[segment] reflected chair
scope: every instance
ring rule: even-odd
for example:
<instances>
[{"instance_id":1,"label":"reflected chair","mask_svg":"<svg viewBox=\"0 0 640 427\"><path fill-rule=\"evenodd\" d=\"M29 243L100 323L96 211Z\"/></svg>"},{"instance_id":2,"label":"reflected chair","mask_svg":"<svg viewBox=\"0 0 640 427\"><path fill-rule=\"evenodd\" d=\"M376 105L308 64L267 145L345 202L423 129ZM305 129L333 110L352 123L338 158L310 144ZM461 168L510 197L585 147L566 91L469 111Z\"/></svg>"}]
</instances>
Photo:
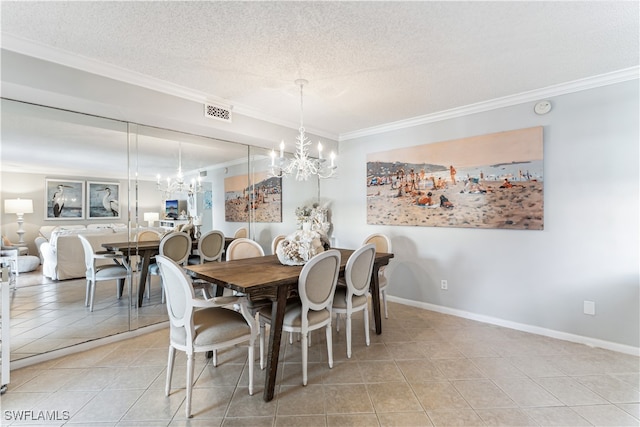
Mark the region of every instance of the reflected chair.
<instances>
[{"instance_id":1,"label":"reflected chair","mask_svg":"<svg viewBox=\"0 0 640 427\"><path fill-rule=\"evenodd\" d=\"M340 284L345 286L337 286L332 308L334 313L336 313L336 320L337 330L339 330L339 318L341 314L345 314L346 320L347 357L351 359L352 349L352 314L363 310L366 346L370 346L368 302L369 287L376 251L375 244L367 244L356 250L349 258L346 265L344 279L339 279Z\"/></svg>"},{"instance_id":2,"label":"reflected chair","mask_svg":"<svg viewBox=\"0 0 640 427\"><path fill-rule=\"evenodd\" d=\"M276 255L276 250L279 242L285 239L286 237L286 235L282 234L275 236L273 240L272 239L271 248L272 254Z\"/></svg>"},{"instance_id":3,"label":"reflected chair","mask_svg":"<svg viewBox=\"0 0 640 427\"><path fill-rule=\"evenodd\" d=\"M162 233L154 230L143 230L138 232L135 236L135 242L154 241L159 241L162 237ZM141 258L137 255L132 255L130 258L130 263L133 268L135 266L135 271L140 271L141 265Z\"/></svg>"},{"instance_id":4,"label":"reflected chair","mask_svg":"<svg viewBox=\"0 0 640 427\"><path fill-rule=\"evenodd\" d=\"M165 235L160 242L159 249L159 254L168 257L179 265L185 265L191 253L192 245L191 237L187 233L175 231ZM159 268L157 263L152 263L149 267L148 273L147 294L147 299L151 298L150 297L151 275L160 276ZM165 301L165 294L163 291L161 298L163 304ZM160 281L162 287L162 277Z\"/></svg>"},{"instance_id":5,"label":"reflected chair","mask_svg":"<svg viewBox=\"0 0 640 427\"><path fill-rule=\"evenodd\" d=\"M196 299L189 279L181 266L166 256L158 255L157 260L167 300L167 309L170 321L170 339L165 390L165 395L169 397L176 350L184 351L187 355L185 412L187 418L191 418L191 406L194 377L194 352L214 352L213 366L217 366L216 351L243 343L248 342L249 394L253 395L254 345L257 333L254 322L246 306L246 297L222 297L209 300ZM240 306L240 311L225 308L235 304Z\"/></svg>"},{"instance_id":6,"label":"reflected chair","mask_svg":"<svg viewBox=\"0 0 640 427\"><path fill-rule=\"evenodd\" d=\"M332 339L332 306L340 268L341 256L340 252L336 250L329 250L312 257L303 267L298 278L298 290L300 301L292 300L287 303L283 324L283 331L293 333L300 333L301 337L303 380L303 385L307 385L308 336L310 332L324 327L326 332L326 339L329 367L333 368ZM259 310L260 336L260 360L264 359L265 335L265 325L271 322L272 311L271 307L265 307Z\"/></svg>"},{"instance_id":7,"label":"reflected chair","mask_svg":"<svg viewBox=\"0 0 640 427\"><path fill-rule=\"evenodd\" d=\"M392 246L390 238L384 234L380 233L374 233L366 238L363 244L365 245L371 243L375 244L377 253L392 253ZM388 318L387 300L386 296L388 285L388 281L386 275L384 274L385 266L381 266L378 273L379 283L379 288L384 307L385 318Z\"/></svg>"},{"instance_id":8,"label":"reflected chair","mask_svg":"<svg viewBox=\"0 0 640 427\"><path fill-rule=\"evenodd\" d=\"M121 291L124 285L124 280L127 280L129 284L128 288L130 289L131 281L131 269L124 255L120 253L116 253L104 251L96 252L87 238L83 235L78 235L84 251L86 270L86 277L87 281L86 288L85 306L89 306L92 313L94 305L96 282L103 281L117 280L117 296L119 300L122 295ZM101 261L110 260L114 262L113 264L102 264Z\"/></svg>"},{"instance_id":9,"label":"reflected chair","mask_svg":"<svg viewBox=\"0 0 640 427\"><path fill-rule=\"evenodd\" d=\"M241 227L237 229L234 234L234 238L248 238L248 229L245 227Z\"/></svg>"}]
</instances>

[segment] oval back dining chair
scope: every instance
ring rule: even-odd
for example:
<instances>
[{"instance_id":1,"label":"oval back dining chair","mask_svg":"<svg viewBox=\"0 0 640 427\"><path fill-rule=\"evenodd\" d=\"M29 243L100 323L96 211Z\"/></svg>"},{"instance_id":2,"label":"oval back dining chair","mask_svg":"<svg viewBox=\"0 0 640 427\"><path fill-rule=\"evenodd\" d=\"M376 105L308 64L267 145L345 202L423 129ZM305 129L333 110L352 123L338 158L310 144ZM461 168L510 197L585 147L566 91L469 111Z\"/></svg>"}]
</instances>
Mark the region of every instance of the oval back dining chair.
<instances>
[{"instance_id":1,"label":"oval back dining chair","mask_svg":"<svg viewBox=\"0 0 640 427\"><path fill-rule=\"evenodd\" d=\"M188 259L188 264L193 265L201 264L212 261L219 261L221 258L224 251L225 239L224 233L219 230L211 230L200 237L198 241L197 254L190 255Z\"/></svg>"},{"instance_id":2,"label":"oval back dining chair","mask_svg":"<svg viewBox=\"0 0 640 427\"><path fill-rule=\"evenodd\" d=\"M184 351L187 356L185 413L187 418L191 418L191 405L194 376L194 352L215 352L219 349L227 348L248 341L249 395L253 394L254 345L257 332L254 321L246 308L246 297L226 297L209 300L196 299L189 279L181 266L166 256L158 255L157 261L167 297L167 307L170 323L170 340L165 391L165 395L169 397L176 350ZM239 311L227 308L234 304L241 306ZM217 359L213 358L213 365L217 367Z\"/></svg>"},{"instance_id":3,"label":"oval back dining chair","mask_svg":"<svg viewBox=\"0 0 640 427\"><path fill-rule=\"evenodd\" d=\"M159 247L159 254L169 258L179 265L185 265L191 253L192 245L192 241L190 236L184 232L173 231L167 234L161 239ZM159 268L157 263L154 263L149 266L147 289L147 299L150 299L151 276L153 275L160 276ZM162 304L165 302L165 295L163 290L161 297ZM162 277L160 281L162 287Z\"/></svg>"},{"instance_id":4,"label":"oval back dining chair","mask_svg":"<svg viewBox=\"0 0 640 427\"><path fill-rule=\"evenodd\" d=\"M272 241L271 248L272 254L276 254L276 250L278 245L280 241L284 240L286 237L286 235L282 234L275 236L273 240Z\"/></svg>"},{"instance_id":5,"label":"oval back dining chair","mask_svg":"<svg viewBox=\"0 0 640 427\"><path fill-rule=\"evenodd\" d=\"M303 385L307 385L308 336L310 332L324 327L326 332L326 339L329 367L333 368L332 339L332 303L334 298L337 281L340 269L341 257L340 252L334 249L323 252L313 257L303 267L298 278L298 293L301 300L287 303L283 324L283 331L293 333L300 333L301 337L302 366L303 374ZM259 309L260 337L260 359L263 361L265 333L265 323L271 324L272 308L269 306Z\"/></svg>"},{"instance_id":6,"label":"oval back dining chair","mask_svg":"<svg viewBox=\"0 0 640 427\"><path fill-rule=\"evenodd\" d=\"M237 229L234 234L234 238L248 238L248 229L245 227L241 227Z\"/></svg>"},{"instance_id":7,"label":"oval back dining chair","mask_svg":"<svg viewBox=\"0 0 640 427\"><path fill-rule=\"evenodd\" d=\"M344 313L346 320L347 357L351 358L352 350L352 314L363 310L366 346L370 346L369 324L368 301L369 287L376 251L375 245L371 243L358 248L348 259L345 269L344 281L340 279L342 286L337 287L333 303L333 312L336 313L336 324L339 328L339 316Z\"/></svg>"},{"instance_id":8,"label":"oval back dining chair","mask_svg":"<svg viewBox=\"0 0 640 427\"><path fill-rule=\"evenodd\" d=\"M373 233L364 240L364 245L371 243L375 244L377 253L392 253L392 246L390 238L386 235L381 233ZM379 268L378 276L379 280L379 288L384 307L385 318L388 318L387 300L386 296L388 285L388 281L384 272L385 266Z\"/></svg>"},{"instance_id":9,"label":"oval back dining chair","mask_svg":"<svg viewBox=\"0 0 640 427\"><path fill-rule=\"evenodd\" d=\"M231 242L227 248L226 253L226 260L229 261L237 259L242 259L246 258L264 256L265 254L263 248L256 242L250 239L246 238L236 238Z\"/></svg>"},{"instance_id":10,"label":"oval back dining chair","mask_svg":"<svg viewBox=\"0 0 640 427\"><path fill-rule=\"evenodd\" d=\"M83 235L78 235L82 245L84 253L86 269L86 287L85 306L89 306L91 312L93 312L96 286L97 282L115 280L117 281L117 299L121 298L125 279L129 282L129 289L131 282L131 270L123 254L104 251L96 252L88 239ZM112 260L113 264L104 264L104 260Z\"/></svg>"}]
</instances>

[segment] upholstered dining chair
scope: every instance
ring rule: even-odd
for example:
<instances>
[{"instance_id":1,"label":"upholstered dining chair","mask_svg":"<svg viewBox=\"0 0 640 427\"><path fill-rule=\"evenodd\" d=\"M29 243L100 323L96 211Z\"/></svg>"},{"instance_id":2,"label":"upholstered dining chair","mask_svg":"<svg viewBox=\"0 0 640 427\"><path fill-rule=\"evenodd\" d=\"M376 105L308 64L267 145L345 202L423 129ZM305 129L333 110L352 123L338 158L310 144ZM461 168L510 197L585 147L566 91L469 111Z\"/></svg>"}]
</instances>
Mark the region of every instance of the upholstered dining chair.
<instances>
[{"instance_id":1,"label":"upholstered dining chair","mask_svg":"<svg viewBox=\"0 0 640 427\"><path fill-rule=\"evenodd\" d=\"M368 301L369 287L376 251L375 245L371 243L363 246L354 251L347 261L345 269L344 282L344 286L337 286L332 308L336 316L336 322L337 330L339 330L340 315L344 314L346 319L346 329L347 357L351 359L352 349L352 314L363 311L366 345L370 346L369 324ZM343 279L338 279L342 283Z\"/></svg>"},{"instance_id":2,"label":"upholstered dining chair","mask_svg":"<svg viewBox=\"0 0 640 427\"><path fill-rule=\"evenodd\" d=\"M191 418L191 406L194 377L194 352L213 352L213 366L217 366L216 350L231 347L248 341L249 394L253 395L254 359L254 345L257 333L254 322L247 308L245 297L221 297L208 300L196 299L189 279L181 266L166 256L158 255L157 260L167 299L167 307L170 323L170 339L165 390L165 395L169 397L176 350L184 351L187 356L185 413L187 418ZM239 311L227 308L235 304L240 306Z\"/></svg>"},{"instance_id":3,"label":"upholstered dining chair","mask_svg":"<svg viewBox=\"0 0 640 427\"><path fill-rule=\"evenodd\" d=\"M192 245L192 241L190 236L184 232L173 231L167 234L161 239L159 247L159 254L167 257L171 259L179 265L185 265L191 253ZM148 272L147 295L147 299L150 299L151 275L161 276L157 262L150 264ZM165 301L165 293L162 291L161 300L163 304ZM160 281L162 287L162 277Z\"/></svg>"},{"instance_id":4,"label":"upholstered dining chair","mask_svg":"<svg viewBox=\"0 0 640 427\"><path fill-rule=\"evenodd\" d=\"M392 246L390 238L386 235L381 233L375 233L365 238L363 244L365 245L371 243L375 244L377 253L392 253ZM389 283L384 271L386 266L382 266L379 270L378 276L379 280L379 288L384 307L385 318L388 318L387 300L386 295Z\"/></svg>"},{"instance_id":5,"label":"upholstered dining chair","mask_svg":"<svg viewBox=\"0 0 640 427\"><path fill-rule=\"evenodd\" d=\"M287 303L283 325L283 331L293 333L301 333L301 343L303 379L303 385L307 385L308 336L310 332L325 327L329 368L333 368L332 337L332 307L341 261L341 253L335 249L323 252L310 259L303 267L299 276L298 285L299 301L291 301ZM264 360L265 334L265 325L272 322L272 310L270 306L259 309L260 337L260 359Z\"/></svg>"},{"instance_id":6,"label":"upholstered dining chair","mask_svg":"<svg viewBox=\"0 0 640 427\"><path fill-rule=\"evenodd\" d=\"M229 261L237 259L242 259L246 258L263 256L265 255L264 250L259 243L247 238L235 238L229 245L226 250L226 260Z\"/></svg>"},{"instance_id":7,"label":"upholstered dining chair","mask_svg":"<svg viewBox=\"0 0 640 427\"><path fill-rule=\"evenodd\" d=\"M93 312L95 295L96 282L117 280L117 298L121 298L121 290L123 287L123 281L127 279L130 289L131 279L131 269L123 254L104 251L95 252L89 240L83 235L79 234L78 237L80 239L84 253L86 269L86 289L85 306L89 306L91 312ZM111 260L114 264L103 264L104 260Z\"/></svg>"},{"instance_id":8,"label":"upholstered dining chair","mask_svg":"<svg viewBox=\"0 0 640 427\"><path fill-rule=\"evenodd\" d=\"M200 237L198 241L197 254L190 255L187 262L190 265L204 264L206 262L220 261L224 251L225 241L225 237L222 231L218 230L211 230ZM192 282L194 289L201 289L205 300L213 297L212 289L214 285L200 279L194 279Z\"/></svg>"},{"instance_id":9,"label":"upholstered dining chair","mask_svg":"<svg viewBox=\"0 0 640 427\"><path fill-rule=\"evenodd\" d=\"M224 233L219 230L211 230L200 237L198 241L197 254L190 255L188 259L188 264L193 265L201 264L212 261L219 261L221 258L224 251L225 239Z\"/></svg>"},{"instance_id":10,"label":"upholstered dining chair","mask_svg":"<svg viewBox=\"0 0 640 427\"><path fill-rule=\"evenodd\" d=\"M239 227L234 233L234 238L248 238L248 229L245 227Z\"/></svg>"},{"instance_id":11,"label":"upholstered dining chair","mask_svg":"<svg viewBox=\"0 0 640 427\"><path fill-rule=\"evenodd\" d=\"M271 246L272 254L276 254L276 248L277 250L278 243L286 238L286 235L282 234L275 236L272 241Z\"/></svg>"}]
</instances>

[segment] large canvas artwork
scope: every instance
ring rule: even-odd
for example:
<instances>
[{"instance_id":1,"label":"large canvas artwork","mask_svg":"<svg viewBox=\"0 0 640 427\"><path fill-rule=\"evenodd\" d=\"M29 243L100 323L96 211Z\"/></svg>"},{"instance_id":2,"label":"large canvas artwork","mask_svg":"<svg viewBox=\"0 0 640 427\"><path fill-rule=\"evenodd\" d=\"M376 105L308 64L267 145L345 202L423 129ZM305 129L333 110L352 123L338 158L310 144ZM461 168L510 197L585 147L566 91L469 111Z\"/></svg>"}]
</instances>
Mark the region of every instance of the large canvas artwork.
<instances>
[{"instance_id":1,"label":"large canvas artwork","mask_svg":"<svg viewBox=\"0 0 640 427\"><path fill-rule=\"evenodd\" d=\"M253 173L253 179L256 185L248 186L249 179L247 175L241 175L225 178L224 182L225 194L225 220L229 222L247 222L249 215L249 208L253 210L253 221L269 223L272 222L282 222L282 178L274 177L268 177L267 172Z\"/></svg>"},{"instance_id":2,"label":"large canvas artwork","mask_svg":"<svg viewBox=\"0 0 640 427\"><path fill-rule=\"evenodd\" d=\"M367 224L446 227L492 228L530 230L543 230L543 127L535 127L368 154L367 159Z\"/></svg>"}]
</instances>

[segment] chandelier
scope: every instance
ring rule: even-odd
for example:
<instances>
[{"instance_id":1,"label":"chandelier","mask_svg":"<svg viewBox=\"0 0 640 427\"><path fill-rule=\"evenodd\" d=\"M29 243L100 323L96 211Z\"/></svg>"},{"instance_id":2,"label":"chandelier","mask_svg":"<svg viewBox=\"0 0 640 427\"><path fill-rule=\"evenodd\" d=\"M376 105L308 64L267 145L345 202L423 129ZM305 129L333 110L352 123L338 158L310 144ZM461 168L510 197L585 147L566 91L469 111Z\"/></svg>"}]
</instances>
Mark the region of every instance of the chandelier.
<instances>
[{"instance_id":1,"label":"chandelier","mask_svg":"<svg viewBox=\"0 0 640 427\"><path fill-rule=\"evenodd\" d=\"M179 161L178 170L175 178L167 177L166 182L161 180L161 175L157 174L157 185L156 183L157 190L167 194L176 193L189 193L187 194L199 193L203 191L201 183L201 178L199 175L196 181L195 177L189 183L185 183L182 170L181 151L181 143L179 143Z\"/></svg>"},{"instance_id":2,"label":"chandelier","mask_svg":"<svg viewBox=\"0 0 640 427\"><path fill-rule=\"evenodd\" d=\"M322 149L322 144L319 142L317 147L318 151L318 158L310 157L309 150L311 143L305 133L305 129L303 123L303 86L309 82L303 79L298 79L294 83L300 86L300 123L299 134L296 139L296 150L293 158L289 159L284 157L284 151L285 145L283 140L280 144L280 151L278 159L275 150L271 150L271 160L270 175L274 177L288 177L294 174L297 181L307 180L311 175L316 175L320 178L328 178L334 176L336 171L335 161L336 155L331 151L329 164L323 156Z\"/></svg>"}]
</instances>

